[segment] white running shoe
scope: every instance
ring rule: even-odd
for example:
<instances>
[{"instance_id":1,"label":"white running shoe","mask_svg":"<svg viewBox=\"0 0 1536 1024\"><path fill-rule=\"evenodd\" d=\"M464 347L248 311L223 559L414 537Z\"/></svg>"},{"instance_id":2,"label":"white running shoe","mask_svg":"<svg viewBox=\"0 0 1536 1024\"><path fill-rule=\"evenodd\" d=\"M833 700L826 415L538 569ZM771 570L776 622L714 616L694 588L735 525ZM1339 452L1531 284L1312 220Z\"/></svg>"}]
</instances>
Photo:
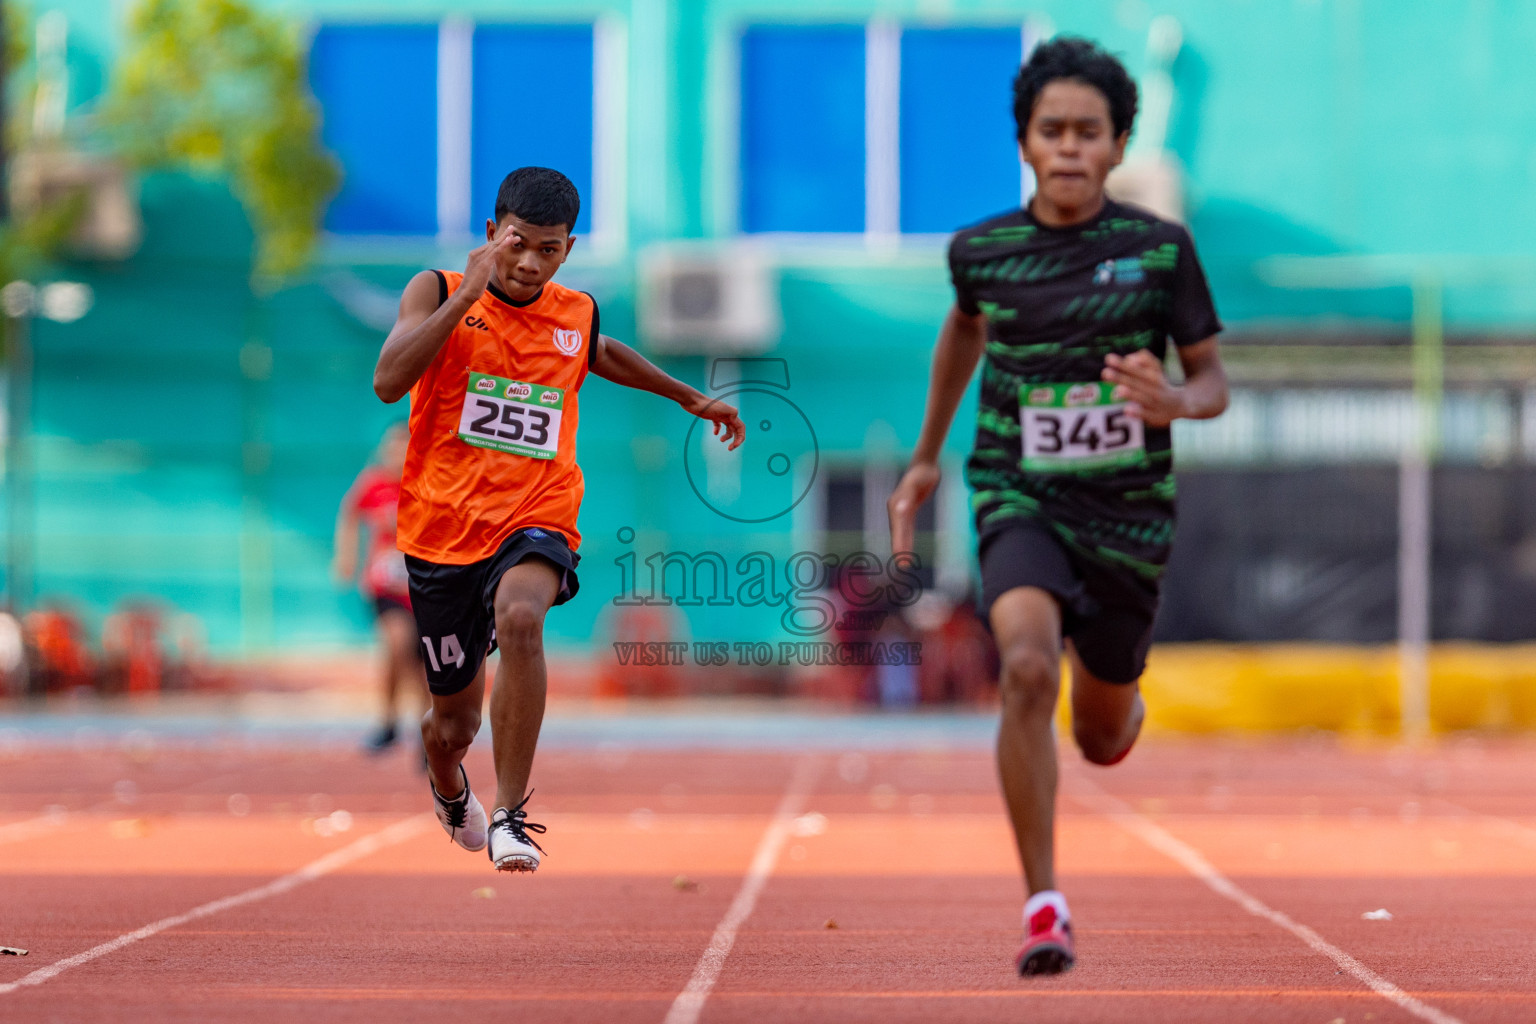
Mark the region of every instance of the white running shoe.
<instances>
[{"instance_id":1,"label":"white running shoe","mask_svg":"<svg viewBox=\"0 0 1536 1024\"><path fill-rule=\"evenodd\" d=\"M542 834L546 832L545 826L527 821L524 807L532 795L532 791L513 809L496 808L492 816L489 838L489 857L498 871L535 872L541 862L542 848L526 833L531 832Z\"/></svg>"},{"instance_id":2,"label":"white running shoe","mask_svg":"<svg viewBox=\"0 0 1536 1024\"><path fill-rule=\"evenodd\" d=\"M483 807L471 791L464 768L460 765L463 789L460 795L452 800L445 800L436 790L429 777L436 815L445 831L454 842L466 850L474 852L487 847L487 818Z\"/></svg>"}]
</instances>

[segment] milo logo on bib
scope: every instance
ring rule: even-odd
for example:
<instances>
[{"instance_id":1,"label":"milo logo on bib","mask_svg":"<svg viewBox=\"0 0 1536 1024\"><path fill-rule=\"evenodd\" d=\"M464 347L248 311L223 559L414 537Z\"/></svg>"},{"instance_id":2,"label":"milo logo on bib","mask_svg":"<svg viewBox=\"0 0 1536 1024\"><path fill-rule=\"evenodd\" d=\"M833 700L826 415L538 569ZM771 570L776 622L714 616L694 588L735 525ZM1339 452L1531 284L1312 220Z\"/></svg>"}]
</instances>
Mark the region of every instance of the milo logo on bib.
<instances>
[{"instance_id":1,"label":"milo logo on bib","mask_svg":"<svg viewBox=\"0 0 1536 1024\"><path fill-rule=\"evenodd\" d=\"M506 379L487 374L470 372L457 436L466 444L509 454L538 459L554 459L558 453L563 409L564 390L556 387Z\"/></svg>"},{"instance_id":2,"label":"milo logo on bib","mask_svg":"<svg viewBox=\"0 0 1536 1024\"><path fill-rule=\"evenodd\" d=\"M1022 432L1022 468L1031 472L1068 473L1100 472L1145 464L1144 425L1126 412L1126 402L1113 399L1113 385L1100 382L1025 385L1020 391L1020 417Z\"/></svg>"},{"instance_id":3,"label":"milo logo on bib","mask_svg":"<svg viewBox=\"0 0 1536 1024\"><path fill-rule=\"evenodd\" d=\"M1101 395L1100 389L1102 385L1094 383L1086 383L1069 387L1063 397L1063 405L1070 407L1099 404Z\"/></svg>"}]
</instances>

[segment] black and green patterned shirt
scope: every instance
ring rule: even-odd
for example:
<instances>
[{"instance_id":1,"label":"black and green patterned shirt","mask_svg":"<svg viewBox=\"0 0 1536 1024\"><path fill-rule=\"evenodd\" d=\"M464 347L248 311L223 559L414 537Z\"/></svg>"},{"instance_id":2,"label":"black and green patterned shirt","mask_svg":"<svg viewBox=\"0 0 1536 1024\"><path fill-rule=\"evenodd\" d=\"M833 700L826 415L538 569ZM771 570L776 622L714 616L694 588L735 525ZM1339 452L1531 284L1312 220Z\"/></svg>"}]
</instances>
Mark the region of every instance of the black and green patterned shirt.
<instances>
[{"instance_id":1,"label":"black and green patterned shirt","mask_svg":"<svg viewBox=\"0 0 1536 1024\"><path fill-rule=\"evenodd\" d=\"M975 445L966 471L981 539L1021 518L1044 522L1077 550L1156 582L1170 553L1175 511L1170 434L1166 428L1145 427L1142 445L1124 446L1134 425L1114 412L1108 389L1045 387L1100 382L1106 354L1148 350L1162 361L1169 337L1177 346L1198 343L1222 330L1188 231L1143 210L1110 201L1093 221L1060 229L1042 225L1025 209L1017 209L956 233L948 255L959 309L970 315L985 314L988 324ZM1031 410L1031 466L1026 469L1020 404ZM1072 418L1071 406L1097 403L1110 418ZM1042 411L1067 412L1067 417L1037 417L1036 402Z\"/></svg>"}]
</instances>

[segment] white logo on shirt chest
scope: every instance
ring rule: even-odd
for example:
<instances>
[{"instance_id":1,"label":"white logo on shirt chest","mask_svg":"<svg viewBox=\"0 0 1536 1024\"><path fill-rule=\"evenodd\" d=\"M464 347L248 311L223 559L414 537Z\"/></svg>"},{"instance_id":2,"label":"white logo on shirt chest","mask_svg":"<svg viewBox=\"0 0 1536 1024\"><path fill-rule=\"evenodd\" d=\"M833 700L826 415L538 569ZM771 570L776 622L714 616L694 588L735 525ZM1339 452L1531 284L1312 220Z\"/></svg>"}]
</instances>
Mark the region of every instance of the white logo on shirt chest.
<instances>
[{"instance_id":1,"label":"white logo on shirt chest","mask_svg":"<svg viewBox=\"0 0 1536 1024\"><path fill-rule=\"evenodd\" d=\"M558 350L567 355L575 355L580 349L582 342L582 336L580 330L555 329L554 334L554 344Z\"/></svg>"}]
</instances>

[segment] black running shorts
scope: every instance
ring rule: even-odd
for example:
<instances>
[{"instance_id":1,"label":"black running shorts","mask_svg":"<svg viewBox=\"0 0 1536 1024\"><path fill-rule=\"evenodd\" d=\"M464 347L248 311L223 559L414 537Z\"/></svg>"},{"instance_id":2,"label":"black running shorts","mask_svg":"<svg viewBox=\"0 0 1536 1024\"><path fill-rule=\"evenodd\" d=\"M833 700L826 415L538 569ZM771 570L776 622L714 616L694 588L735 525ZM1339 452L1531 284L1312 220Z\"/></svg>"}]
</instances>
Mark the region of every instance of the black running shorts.
<instances>
[{"instance_id":1,"label":"black running shorts","mask_svg":"<svg viewBox=\"0 0 1536 1024\"><path fill-rule=\"evenodd\" d=\"M1128 684L1138 680L1145 668L1159 596L1157 585L1073 550L1044 524L1016 521L983 538L980 549L982 592L979 611L990 627L991 606L1009 589L1032 586L1053 594L1061 607L1063 635L1071 639L1085 669L1104 682Z\"/></svg>"},{"instance_id":2,"label":"black running shorts","mask_svg":"<svg viewBox=\"0 0 1536 1024\"><path fill-rule=\"evenodd\" d=\"M373 596L373 605L376 617L381 619L386 615L396 611L410 613L410 609L406 601L399 597L385 594Z\"/></svg>"},{"instance_id":3,"label":"black running shorts","mask_svg":"<svg viewBox=\"0 0 1536 1024\"><path fill-rule=\"evenodd\" d=\"M561 587L554 604L563 604L576 594L579 585L575 571L579 558L561 534L537 528L527 528L514 532L491 557L463 565L444 565L406 555L411 602L421 639L429 687L432 693L446 697L462 691L473 682L487 654L495 648L494 599L502 577L510 568L532 557L551 563L561 575Z\"/></svg>"}]
</instances>

